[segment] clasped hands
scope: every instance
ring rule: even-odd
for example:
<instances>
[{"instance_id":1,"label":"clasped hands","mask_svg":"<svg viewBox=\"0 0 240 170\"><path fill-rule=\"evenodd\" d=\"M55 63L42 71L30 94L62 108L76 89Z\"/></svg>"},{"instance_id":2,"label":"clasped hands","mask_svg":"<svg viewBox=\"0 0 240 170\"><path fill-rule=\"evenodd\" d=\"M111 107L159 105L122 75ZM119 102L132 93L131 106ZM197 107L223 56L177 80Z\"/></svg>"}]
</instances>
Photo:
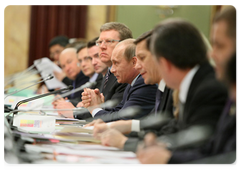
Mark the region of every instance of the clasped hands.
<instances>
[{"instance_id":1,"label":"clasped hands","mask_svg":"<svg viewBox=\"0 0 240 170\"><path fill-rule=\"evenodd\" d=\"M83 93L82 94L82 103L83 107L87 108L92 115L92 111L96 108L99 107L100 104L104 103L104 97L102 93L100 93L99 89L94 89L94 90L87 88L85 88Z\"/></svg>"}]
</instances>

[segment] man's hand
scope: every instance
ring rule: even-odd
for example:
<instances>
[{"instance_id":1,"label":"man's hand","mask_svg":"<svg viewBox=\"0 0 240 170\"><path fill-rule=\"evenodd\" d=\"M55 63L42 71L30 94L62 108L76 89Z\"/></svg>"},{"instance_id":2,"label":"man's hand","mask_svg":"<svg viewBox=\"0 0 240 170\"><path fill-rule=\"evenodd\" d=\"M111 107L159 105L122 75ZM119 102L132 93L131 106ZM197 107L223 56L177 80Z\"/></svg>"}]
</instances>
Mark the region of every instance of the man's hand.
<instances>
[{"instance_id":1,"label":"man's hand","mask_svg":"<svg viewBox=\"0 0 240 170\"><path fill-rule=\"evenodd\" d=\"M79 102L76 107L84 107L82 102Z\"/></svg>"},{"instance_id":2,"label":"man's hand","mask_svg":"<svg viewBox=\"0 0 240 170\"><path fill-rule=\"evenodd\" d=\"M104 133L99 134L100 136L99 135L101 142L101 144L105 146L109 146L116 147L122 149L126 141L127 141L127 137L125 136L120 132L114 129L109 129L103 132Z\"/></svg>"},{"instance_id":3,"label":"man's hand","mask_svg":"<svg viewBox=\"0 0 240 170\"><path fill-rule=\"evenodd\" d=\"M137 153L137 157L141 163L146 164L166 164L169 160L171 156L172 155L170 151L166 149L165 145L157 142L155 134L151 133L149 133L145 136L144 140L144 144L139 145L138 148Z\"/></svg>"},{"instance_id":4,"label":"man's hand","mask_svg":"<svg viewBox=\"0 0 240 170\"><path fill-rule=\"evenodd\" d=\"M84 126L85 127L93 126L97 124L106 123L101 119L96 119L98 120L93 120L93 121L89 123Z\"/></svg>"},{"instance_id":5,"label":"man's hand","mask_svg":"<svg viewBox=\"0 0 240 170\"><path fill-rule=\"evenodd\" d=\"M144 149L140 150L138 150L137 155L137 157L142 164L166 164L169 160L171 156L172 155L170 151L163 147L157 145L153 145L155 146L148 147Z\"/></svg>"},{"instance_id":6,"label":"man's hand","mask_svg":"<svg viewBox=\"0 0 240 170\"><path fill-rule=\"evenodd\" d=\"M109 129L110 128L108 124L106 123L101 123L99 124L95 124L94 127L93 132L93 136L98 139L99 139L99 134Z\"/></svg>"},{"instance_id":7,"label":"man's hand","mask_svg":"<svg viewBox=\"0 0 240 170\"><path fill-rule=\"evenodd\" d=\"M73 109L75 108L73 104L70 102L62 101L58 101L56 104L56 109ZM61 116L69 118L74 118L73 115L73 111L69 110L70 111L58 111L58 114Z\"/></svg>"},{"instance_id":8,"label":"man's hand","mask_svg":"<svg viewBox=\"0 0 240 170\"><path fill-rule=\"evenodd\" d=\"M53 102L52 103L53 106L56 110L56 106L59 101L63 101L67 100L67 98L63 99L60 95L56 95L54 98Z\"/></svg>"},{"instance_id":9,"label":"man's hand","mask_svg":"<svg viewBox=\"0 0 240 170\"><path fill-rule=\"evenodd\" d=\"M90 106L91 102L91 92L90 94L91 89L87 88L85 88L83 93L82 91L82 98L81 96L83 107L88 108Z\"/></svg>"}]
</instances>

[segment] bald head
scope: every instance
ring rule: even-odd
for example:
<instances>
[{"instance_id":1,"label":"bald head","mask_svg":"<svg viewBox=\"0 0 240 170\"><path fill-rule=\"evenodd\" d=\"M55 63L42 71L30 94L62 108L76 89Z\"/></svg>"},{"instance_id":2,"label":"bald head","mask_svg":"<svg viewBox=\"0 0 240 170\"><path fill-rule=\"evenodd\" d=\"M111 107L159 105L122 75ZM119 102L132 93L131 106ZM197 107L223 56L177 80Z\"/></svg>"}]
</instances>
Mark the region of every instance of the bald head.
<instances>
[{"instance_id":1,"label":"bald head","mask_svg":"<svg viewBox=\"0 0 240 170\"><path fill-rule=\"evenodd\" d=\"M81 69L78 60L76 50L75 48L65 48L61 53L59 57L59 61L60 65L68 78L72 80L75 80L77 76L80 73Z\"/></svg>"}]
</instances>

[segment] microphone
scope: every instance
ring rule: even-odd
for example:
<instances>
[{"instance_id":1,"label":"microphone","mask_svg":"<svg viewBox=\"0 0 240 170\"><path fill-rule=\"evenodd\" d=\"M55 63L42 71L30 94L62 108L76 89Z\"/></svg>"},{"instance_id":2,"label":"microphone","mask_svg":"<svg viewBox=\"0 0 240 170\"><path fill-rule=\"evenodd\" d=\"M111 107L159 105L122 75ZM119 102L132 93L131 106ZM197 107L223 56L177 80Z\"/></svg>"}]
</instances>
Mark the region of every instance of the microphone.
<instances>
[{"instance_id":1,"label":"microphone","mask_svg":"<svg viewBox=\"0 0 240 170\"><path fill-rule=\"evenodd\" d=\"M4 87L8 85L14 81L15 80L21 77L25 74L30 71L37 65L41 63L42 59L39 59L38 61L29 67L25 70L20 73L20 74L16 79L13 75L13 78L8 81L4 86Z\"/></svg>"},{"instance_id":2,"label":"microphone","mask_svg":"<svg viewBox=\"0 0 240 170\"><path fill-rule=\"evenodd\" d=\"M68 87L61 89L51 92L40 95L34 97L28 98L24 100L19 101L16 105L14 109L15 110L16 110L19 108L17 107L24 103L35 100L41 98L54 94L61 93L65 91L68 91L73 89L73 87L74 86L70 85Z\"/></svg>"},{"instance_id":3,"label":"microphone","mask_svg":"<svg viewBox=\"0 0 240 170\"><path fill-rule=\"evenodd\" d=\"M212 130L214 129L207 125L194 125L175 133L171 133L169 134L163 135L157 138L157 140L165 144L168 149L173 149L171 150L187 148L192 147L196 147L200 146L209 139L212 135L214 131Z\"/></svg>"},{"instance_id":4,"label":"microphone","mask_svg":"<svg viewBox=\"0 0 240 170\"><path fill-rule=\"evenodd\" d=\"M21 86L25 84L32 83L36 83L37 81L43 79L41 80L45 79L50 78L48 77L52 75L50 74L47 76L42 78L42 77L39 78L34 80L22 83L21 83L20 87ZM10 87L4 90L4 92L7 92L9 89L14 88L17 86L12 86L14 87Z\"/></svg>"},{"instance_id":5,"label":"microphone","mask_svg":"<svg viewBox=\"0 0 240 170\"><path fill-rule=\"evenodd\" d=\"M61 95L59 95L63 98L72 94L73 93L75 93L84 89L85 88L89 88L96 85L98 83L95 81L93 82L88 82L79 87L74 89L74 90L67 92ZM57 100L61 97L58 97L53 100L53 101Z\"/></svg>"},{"instance_id":6,"label":"microphone","mask_svg":"<svg viewBox=\"0 0 240 170\"><path fill-rule=\"evenodd\" d=\"M73 89L73 86L69 85L68 87L58 90L44 94L29 98L28 98L24 100L19 101L16 105L13 111L9 113L6 117L8 116L8 118L10 114L13 113L13 117L12 117L10 125L11 124L12 126L14 115L14 114L18 113L18 108L21 104L31 101L41 98L54 94L61 93L65 91L68 91Z\"/></svg>"},{"instance_id":7,"label":"microphone","mask_svg":"<svg viewBox=\"0 0 240 170\"><path fill-rule=\"evenodd\" d=\"M127 119L131 119L136 116L137 116L137 114L141 111L141 107L136 105L137 106L131 106L124 109L119 110L119 116L120 114L122 118Z\"/></svg>"},{"instance_id":8,"label":"microphone","mask_svg":"<svg viewBox=\"0 0 240 170\"><path fill-rule=\"evenodd\" d=\"M31 111L29 112L40 111L40 112L43 111L41 112L48 111L71 111L75 112L76 116L77 115L83 114L89 111L87 109L82 107L77 107L79 108L67 109L68 108L64 109L37 109L21 110L13 110L8 113L10 114L14 112L27 112ZM103 108L104 107L111 108L115 107L118 103L118 100L116 99L112 100L109 100L104 103L103 103L98 106Z\"/></svg>"},{"instance_id":9,"label":"microphone","mask_svg":"<svg viewBox=\"0 0 240 170\"><path fill-rule=\"evenodd\" d=\"M133 119L133 117L137 117L138 113L140 113L141 109L141 107L139 106L132 106L125 108L118 111L117 115L119 115L119 117L117 116L118 117L108 116L104 116L104 115L93 117L95 118L99 118L103 120L105 122L109 122L117 120L121 117L122 120ZM91 119L86 119L87 122L92 121L93 118L89 118ZM114 115L114 114L115 113L111 114Z\"/></svg>"},{"instance_id":10,"label":"microphone","mask_svg":"<svg viewBox=\"0 0 240 170\"><path fill-rule=\"evenodd\" d=\"M38 82L24 88L23 89L14 91L6 95L4 99L5 99L9 96L17 93L31 87L45 81L51 80L53 77L52 75L49 75L41 81Z\"/></svg>"},{"instance_id":11,"label":"microphone","mask_svg":"<svg viewBox=\"0 0 240 170\"><path fill-rule=\"evenodd\" d=\"M50 80L54 77L52 75L48 75L46 78L39 82L33 84L20 90L16 90L11 93L7 95L3 98L2 99L2 110L3 112L7 112L12 111L12 109L5 105L4 105L3 101L9 96L17 93L31 87L44 81Z\"/></svg>"}]
</instances>

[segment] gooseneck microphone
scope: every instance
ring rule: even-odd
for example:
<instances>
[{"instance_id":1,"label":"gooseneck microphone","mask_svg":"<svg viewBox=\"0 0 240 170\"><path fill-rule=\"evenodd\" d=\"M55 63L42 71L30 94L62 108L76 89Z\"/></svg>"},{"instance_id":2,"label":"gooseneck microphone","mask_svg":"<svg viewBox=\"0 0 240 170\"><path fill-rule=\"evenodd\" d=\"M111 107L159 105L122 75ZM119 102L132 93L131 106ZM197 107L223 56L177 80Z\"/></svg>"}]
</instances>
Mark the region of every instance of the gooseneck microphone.
<instances>
[{"instance_id":1,"label":"gooseneck microphone","mask_svg":"<svg viewBox=\"0 0 240 170\"><path fill-rule=\"evenodd\" d=\"M5 99L9 96L17 93L31 87L40 83L43 82L50 80L55 76L50 75L49 76L42 80L38 82L24 88L23 89L14 91L6 95L4 99Z\"/></svg>"},{"instance_id":2,"label":"gooseneck microphone","mask_svg":"<svg viewBox=\"0 0 240 170\"><path fill-rule=\"evenodd\" d=\"M51 92L40 95L34 97L28 98L24 100L19 101L16 105L14 109L15 110L16 110L19 108L17 107L24 103L35 100L41 98L54 94L61 93L68 91L73 89L73 86L71 85L67 86L69 87L64 88Z\"/></svg>"},{"instance_id":3,"label":"gooseneck microphone","mask_svg":"<svg viewBox=\"0 0 240 170\"><path fill-rule=\"evenodd\" d=\"M13 114L12 118L8 118L10 119L10 123L8 123L12 126L13 126L13 122L14 114L17 114L18 112L18 108L21 104L31 101L41 98L48 96L53 94L62 93L66 91L72 90L73 88L72 84L71 86L70 84L68 87L58 90L44 94L29 98L28 98L24 100L19 101L16 105L13 111L9 113L6 117L10 117L8 116L12 113Z\"/></svg>"},{"instance_id":4,"label":"gooseneck microphone","mask_svg":"<svg viewBox=\"0 0 240 170\"><path fill-rule=\"evenodd\" d=\"M19 85L18 84L18 88L20 86L26 85L24 84L34 83L38 83L36 82L46 79L50 78L48 77L52 75L50 74L44 77L41 77L31 81L27 81L26 83L26 81L22 83ZM4 89L4 93L7 93L8 90L12 88L17 88L17 86L14 86L10 87L6 89Z\"/></svg>"},{"instance_id":5,"label":"gooseneck microphone","mask_svg":"<svg viewBox=\"0 0 240 170\"><path fill-rule=\"evenodd\" d=\"M25 70L21 72L17 78L15 78L14 76L3 86L5 87L11 83L15 80L19 78L22 78L23 75L30 71L37 65L41 63L42 59L39 60L34 64L29 67Z\"/></svg>"}]
</instances>

